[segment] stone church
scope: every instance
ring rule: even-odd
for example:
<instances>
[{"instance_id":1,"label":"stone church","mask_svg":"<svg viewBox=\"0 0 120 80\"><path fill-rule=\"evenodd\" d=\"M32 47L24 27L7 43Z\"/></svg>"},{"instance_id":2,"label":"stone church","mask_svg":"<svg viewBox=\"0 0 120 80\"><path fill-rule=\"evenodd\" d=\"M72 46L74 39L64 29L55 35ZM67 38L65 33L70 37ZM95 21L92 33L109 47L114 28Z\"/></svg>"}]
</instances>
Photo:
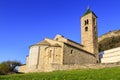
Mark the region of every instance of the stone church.
<instances>
[{"instance_id":1,"label":"stone church","mask_svg":"<svg viewBox=\"0 0 120 80\"><path fill-rule=\"evenodd\" d=\"M70 68L74 68L78 65L89 64L94 64L98 62L98 40L97 23L97 17L94 12L93 12L89 9L87 9L87 10L83 15L81 18L81 36L82 40L81 44L80 44L69 39L64 37L65 36L59 35L55 35L57 36L53 39L46 38L42 41L38 43L34 44L30 46L29 56L26 57L26 64L21 66L19 66L18 71L21 72L27 73L28 72L46 72L58 70L64 70Z\"/></svg>"}]
</instances>

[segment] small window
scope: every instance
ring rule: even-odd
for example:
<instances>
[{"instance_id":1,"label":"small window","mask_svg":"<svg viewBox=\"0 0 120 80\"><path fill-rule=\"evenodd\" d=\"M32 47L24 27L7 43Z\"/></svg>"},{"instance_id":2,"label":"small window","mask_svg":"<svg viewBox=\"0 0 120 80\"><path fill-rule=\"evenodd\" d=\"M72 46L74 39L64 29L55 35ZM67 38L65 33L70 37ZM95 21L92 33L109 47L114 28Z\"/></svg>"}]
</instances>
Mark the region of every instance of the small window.
<instances>
[{"instance_id":1,"label":"small window","mask_svg":"<svg viewBox=\"0 0 120 80\"><path fill-rule=\"evenodd\" d=\"M71 55L73 52L73 50L71 50Z\"/></svg>"},{"instance_id":2,"label":"small window","mask_svg":"<svg viewBox=\"0 0 120 80\"><path fill-rule=\"evenodd\" d=\"M93 23L95 26L95 18L93 18Z\"/></svg>"},{"instance_id":3,"label":"small window","mask_svg":"<svg viewBox=\"0 0 120 80\"><path fill-rule=\"evenodd\" d=\"M50 50L50 53L52 53L52 50Z\"/></svg>"},{"instance_id":4,"label":"small window","mask_svg":"<svg viewBox=\"0 0 120 80\"><path fill-rule=\"evenodd\" d=\"M58 41L58 38L56 38L56 41Z\"/></svg>"},{"instance_id":5,"label":"small window","mask_svg":"<svg viewBox=\"0 0 120 80\"><path fill-rule=\"evenodd\" d=\"M85 31L88 31L88 27L85 27Z\"/></svg>"}]
</instances>

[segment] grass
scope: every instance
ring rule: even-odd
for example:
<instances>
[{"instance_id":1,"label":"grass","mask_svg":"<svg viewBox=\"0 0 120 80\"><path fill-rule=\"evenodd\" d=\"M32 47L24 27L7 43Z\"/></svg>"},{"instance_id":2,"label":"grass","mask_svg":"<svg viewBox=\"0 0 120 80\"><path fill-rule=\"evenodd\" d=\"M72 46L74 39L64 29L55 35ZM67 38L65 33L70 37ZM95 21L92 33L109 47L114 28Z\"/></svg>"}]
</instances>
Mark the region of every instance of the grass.
<instances>
[{"instance_id":1,"label":"grass","mask_svg":"<svg viewBox=\"0 0 120 80\"><path fill-rule=\"evenodd\" d=\"M0 76L0 80L120 80L120 67L114 67L112 68L96 69L82 69L76 70L60 71L51 72L43 73L34 73L20 74L8 75L4 75Z\"/></svg>"}]
</instances>

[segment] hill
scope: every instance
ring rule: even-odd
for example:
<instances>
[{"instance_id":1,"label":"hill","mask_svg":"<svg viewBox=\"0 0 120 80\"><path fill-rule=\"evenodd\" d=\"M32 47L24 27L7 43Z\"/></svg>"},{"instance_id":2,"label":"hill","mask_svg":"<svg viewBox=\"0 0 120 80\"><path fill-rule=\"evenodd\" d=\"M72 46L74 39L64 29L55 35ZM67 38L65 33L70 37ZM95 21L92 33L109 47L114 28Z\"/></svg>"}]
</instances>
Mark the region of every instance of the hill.
<instances>
[{"instance_id":1,"label":"hill","mask_svg":"<svg viewBox=\"0 0 120 80\"><path fill-rule=\"evenodd\" d=\"M110 49L118 47L120 47L120 30L114 30L116 31L111 31L103 35L98 38L99 50L99 52Z\"/></svg>"},{"instance_id":2,"label":"hill","mask_svg":"<svg viewBox=\"0 0 120 80\"><path fill-rule=\"evenodd\" d=\"M22 74L8 75L0 76L0 80L119 80L120 78L120 67L113 67L111 68L95 69L82 69L76 70L60 71L51 72L43 73L32 73Z\"/></svg>"}]
</instances>

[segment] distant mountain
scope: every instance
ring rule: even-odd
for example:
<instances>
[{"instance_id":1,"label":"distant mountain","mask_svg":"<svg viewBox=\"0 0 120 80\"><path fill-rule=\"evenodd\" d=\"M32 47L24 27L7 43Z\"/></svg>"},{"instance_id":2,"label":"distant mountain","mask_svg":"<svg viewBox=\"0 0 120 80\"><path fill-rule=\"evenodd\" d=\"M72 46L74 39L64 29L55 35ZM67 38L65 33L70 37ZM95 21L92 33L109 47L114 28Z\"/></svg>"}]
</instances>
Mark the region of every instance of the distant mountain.
<instances>
[{"instance_id":1,"label":"distant mountain","mask_svg":"<svg viewBox=\"0 0 120 80\"><path fill-rule=\"evenodd\" d=\"M111 31L103 35L98 38L99 50L99 52L110 49L118 47L120 47L120 30L114 30L116 31Z\"/></svg>"}]
</instances>

